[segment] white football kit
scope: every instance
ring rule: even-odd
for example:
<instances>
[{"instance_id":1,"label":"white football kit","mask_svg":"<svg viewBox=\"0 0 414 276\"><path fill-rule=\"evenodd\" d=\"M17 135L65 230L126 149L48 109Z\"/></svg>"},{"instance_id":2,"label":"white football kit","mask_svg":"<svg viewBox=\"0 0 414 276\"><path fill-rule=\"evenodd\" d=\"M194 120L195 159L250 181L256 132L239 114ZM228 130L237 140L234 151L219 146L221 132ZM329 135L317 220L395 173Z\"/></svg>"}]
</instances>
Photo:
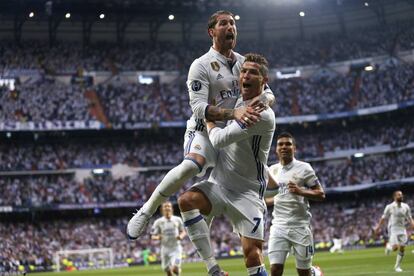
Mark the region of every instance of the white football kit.
<instances>
[{"instance_id":1,"label":"white football kit","mask_svg":"<svg viewBox=\"0 0 414 276\"><path fill-rule=\"evenodd\" d=\"M401 202L400 207L397 202L394 201L393 203L387 205L384 211L382 218L384 219L388 219L388 229L390 237L389 238L389 242L391 246L396 245L401 245L405 246L408 241L408 237L406 227L407 222L411 222L412 219L410 207L405 203Z\"/></svg>"},{"instance_id":2,"label":"white football kit","mask_svg":"<svg viewBox=\"0 0 414 276\"><path fill-rule=\"evenodd\" d=\"M284 264L289 251L292 251L296 258L296 267L300 269L310 269L314 252L313 241L313 237L310 226L310 221L311 217L309 202L305 197L290 193L288 189L288 184L290 181L295 183L302 188L310 188L320 184L311 164L294 159L292 162L284 166L279 163L271 166L269 172L278 184L279 188L278 194L274 198L274 203L272 225L270 229L269 245L268 246L269 259L271 264Z\"/></svg>"},{"instance_id":3,"label":"white football kit","mask_svg":"<svg viewBox=\"0 0 414 276\"><path fill-rule=\"evenodd\" d=\"M267 161L275 128L275 114L271 108L268 108L261 113L261 120L254 125L248 128L234 120L229 121L227 126L223 129L218 127L211 129L209 135L212 145L219 150L218 158L216 165L213 169L208 180L198 183L193 186L201 190L208 198L212 205L212 209L209 218L222 214L228 217L232 224L234 232L243 236L260 240L264 240L264 220L266 216L266 206L264 202L263 196L266 189L268 178ZM243 105L249 104L244 102Z\"/></svg>"},{"instance_id":4,"label":"white football kit","mask_svg":"<svg viewBox=\"0 0 414 276\"><path fill-rule=\"evenodd\" d=\"M169 219L163 216L155 221L152 227L151 234L154 235L161 235L161 265L164 270L172 266L181 267L182 251L182 247L180 242L177 237L181 231L184 231L184 227L183 222L181 218L177 216L173 216Z\"/></svg>"},{"instance_id":5,"label":"white football kit","mask_svg":"<svg viewBox=\"0 0 414 276\"><path fill-rule=\"evenodd\" d=\"M202 176L208 167L212 167L216 163L217 153L211 144L209 140L204 121L208 105L215 105L222 108L233 109L240 96L239 83L240 70L245 57L233 51L235 57L235 61L230 60L215 50L211 47L208 52L193 62L189 70L187 82L188 91L189 91L190 104L193 114L191 118L187 121L187 127L184 139L184 156L189 153L196 153L201 155L207 160L203 168L198 164L200 168L200 172L198 176ZM216 122L219 127L224 127L227 122ZM264 91L273 95L271 90L268 88Z\"/></svg>"}]
</instances>

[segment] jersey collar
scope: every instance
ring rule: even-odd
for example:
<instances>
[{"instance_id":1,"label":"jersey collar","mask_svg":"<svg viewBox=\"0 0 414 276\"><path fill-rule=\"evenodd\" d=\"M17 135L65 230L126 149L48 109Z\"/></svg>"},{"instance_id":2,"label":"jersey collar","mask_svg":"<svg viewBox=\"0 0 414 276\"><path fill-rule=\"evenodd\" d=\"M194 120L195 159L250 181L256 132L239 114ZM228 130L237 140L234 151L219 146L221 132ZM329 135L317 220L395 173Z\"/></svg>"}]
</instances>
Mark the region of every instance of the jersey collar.
<instances>
[{"instance_id":1,"label":"jersey collar","mask_svg":"<svg viewBox=\"0 0 414 276\"><path fill-rule=\"evenodd\" d=\"M294 164L296 161L296 159L294 158L291 160L293 161L288 164L284 166L282 164L282 168L286 170L290 170L294 165Z\"/></svg>"},{"instance_id":2,"label":"jersey collar","mask_svg":"<svg viewBox=\"0 0 414 276\"><path fill-rule=\"evenodd\" d=\"M227 66L229 65L228 63L229 59L223 55L221 54L212 47L211 47L209 51L215 58L223 64ZM233 57L234 57L233 62L236 63L237 61L236 55L235 55L234 51L232 51Z\"/></svg>"}]
</instances>

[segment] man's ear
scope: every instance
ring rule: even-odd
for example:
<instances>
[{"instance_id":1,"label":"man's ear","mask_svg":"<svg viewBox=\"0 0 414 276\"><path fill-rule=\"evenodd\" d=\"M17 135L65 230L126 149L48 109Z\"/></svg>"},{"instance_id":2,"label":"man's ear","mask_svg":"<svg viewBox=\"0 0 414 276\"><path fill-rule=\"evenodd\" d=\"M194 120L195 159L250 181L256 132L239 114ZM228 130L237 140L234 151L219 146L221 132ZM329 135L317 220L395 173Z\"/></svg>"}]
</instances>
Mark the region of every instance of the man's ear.
<instances>
[{"instance_id":1,"label":"man's ear","mask_svg":"<svg viewBox=\"0 0 414 276\"><path fill-rule=\"evenodd\" d=\"M213 34L214 30L213 28L209 28L208 30L208 34L210 38L213 38Z\"/></svg>"}]
</instances>

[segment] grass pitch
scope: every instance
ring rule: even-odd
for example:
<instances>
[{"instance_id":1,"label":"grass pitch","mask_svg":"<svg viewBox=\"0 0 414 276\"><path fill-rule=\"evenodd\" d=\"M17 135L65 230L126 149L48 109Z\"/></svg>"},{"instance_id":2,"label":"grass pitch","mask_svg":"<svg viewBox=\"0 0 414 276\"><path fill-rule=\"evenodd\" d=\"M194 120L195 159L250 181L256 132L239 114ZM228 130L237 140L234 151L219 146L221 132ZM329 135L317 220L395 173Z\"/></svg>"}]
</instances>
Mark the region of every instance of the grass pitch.
<instances>
[{"instance_id":1,"label":"grass pitch","mask_svg":"<svg viewBox=\"0 0 414 276\"><path fill-rule=\"evenodd\" d=\"M383 248L347 251L343 254L331 254L327 252L317 253L314 259L313 264L321 267L325 276L351 276L381 275L385 276L392 275L414 275L414 254L411 252L414 248L413 246L408 246L405 255L402 265L403 272L399 273L394 272L393 268L396 260L396 253L392 253L385 257ZM160 265L151 265L147 267L139 266L109 270L102 270L50 273L33 273L34 276L52 276L56 275L65 276L89 276L93 275L98 276L121 276L126 275L147 276L165 276L166 274L161 271ZM245 276L247 273L242 259L236 259L220 260L219 262L223 269L229 272L229 276ZM196 263L184 263L182 276L192 276L207 275L204 264L200 262ZM294 258L290 256L285 267L284 275L289 276L297 275L294 266ZM268 261L266 265L268 272L270 272Z\"/></svg>"}]
</instances>

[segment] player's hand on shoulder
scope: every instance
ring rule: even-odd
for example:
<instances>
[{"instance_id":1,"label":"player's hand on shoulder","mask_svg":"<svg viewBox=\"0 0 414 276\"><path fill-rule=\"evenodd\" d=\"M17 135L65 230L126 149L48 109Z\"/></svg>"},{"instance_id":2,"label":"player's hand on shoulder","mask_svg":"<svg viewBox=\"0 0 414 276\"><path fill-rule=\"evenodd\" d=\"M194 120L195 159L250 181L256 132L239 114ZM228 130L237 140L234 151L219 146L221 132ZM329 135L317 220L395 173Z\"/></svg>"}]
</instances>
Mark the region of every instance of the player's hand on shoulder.
<instances>
[{"instance_id":1,"label":"player's hand on shoulder","mask_svg":"<svg viewBox=\"0 0 414 276\"><path fill-rule=\"evenodd\" d=\"M256 111L254 107L248 106L247 107L243 106L244 107L239 107L235 109L234 110L234 118L240 122L248 127L253 125L257 123L260 119L260 112Z\"/></svg>"},{"instance_id":2,"label":"player's hand on shoulder","mask_svg":"<svg viewBox=\"0 0 414 276\"><path fill-rule=\"evenodd\" d=\"M253 99L250 103L249 106L259 113L263 111L269 107L269 101L265 94L262 93L262 94L255 97Z\"/></svg>"}]
</instances>

